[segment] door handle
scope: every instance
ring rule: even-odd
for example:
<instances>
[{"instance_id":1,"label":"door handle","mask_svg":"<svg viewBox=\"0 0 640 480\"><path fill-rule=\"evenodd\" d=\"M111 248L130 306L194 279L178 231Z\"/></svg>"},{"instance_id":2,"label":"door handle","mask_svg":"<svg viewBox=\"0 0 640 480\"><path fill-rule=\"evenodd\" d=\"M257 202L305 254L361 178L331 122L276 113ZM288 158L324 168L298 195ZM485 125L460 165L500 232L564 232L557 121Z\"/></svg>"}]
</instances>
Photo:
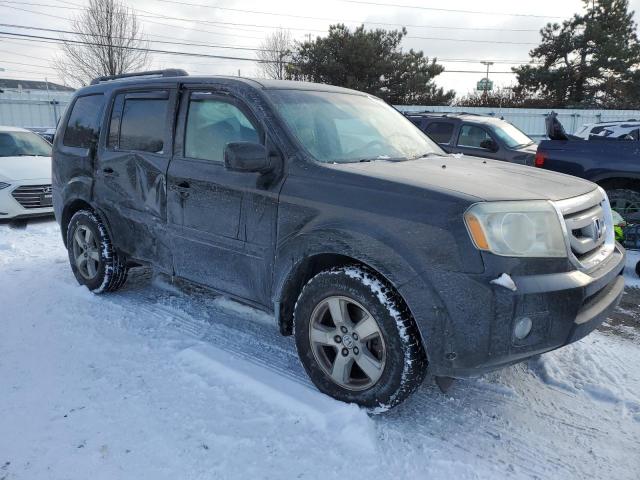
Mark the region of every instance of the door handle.
<instances>
[{"instance_id":1,"label":"door handle","mask_svg":"<svg viewBox=\"0 0 640 480\"><path fill-rule=\"evenodd\" d=\"M190 194L188 190L190 189L190 185L187 181L182 181L176 185L176 189L181 199L184 200L188 198Z\"/></svg>"},{"instance_id":2,"label":"door handle","mask_svg":"<svg viewBox=\"0 0 640 480\"><path fill-rule=\"evenodd\" d=\"M112 168L108 167L104 168L103 169L103 173L107 175L111 175L114 174L114 170Z\"/></svg>"}]
</instances>

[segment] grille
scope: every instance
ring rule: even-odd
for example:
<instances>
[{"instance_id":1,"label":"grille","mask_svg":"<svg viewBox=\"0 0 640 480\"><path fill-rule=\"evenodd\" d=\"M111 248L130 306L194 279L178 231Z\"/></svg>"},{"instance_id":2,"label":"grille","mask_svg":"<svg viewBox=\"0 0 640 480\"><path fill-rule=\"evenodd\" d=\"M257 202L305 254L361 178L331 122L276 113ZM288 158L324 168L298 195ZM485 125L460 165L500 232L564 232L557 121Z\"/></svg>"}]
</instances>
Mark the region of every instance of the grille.
<instances>
[{"instance_id":1,"label":"grille","mask_svg":"<svg viewBox=\"0 0 640 480\"><path fill-rule=\"evenodd\" d=\"M610 255L614 247L614 235L610 208L607 198L599 188L588 194L555 203L564 221L566 238L574 260L583 270L591 270Z\"/></svg>"},{"instance_id":2,"label":"grille","mask_svg":"<svg viewBox=\"0 0 640 480\"><path fill-rule=\"evenodd\" d=\"M30 209L48 207L52 207L51 185L29 185L25 186L21 186L17 188L11 193L15 200L25 209Z\"/></svg>"}]
</instances>

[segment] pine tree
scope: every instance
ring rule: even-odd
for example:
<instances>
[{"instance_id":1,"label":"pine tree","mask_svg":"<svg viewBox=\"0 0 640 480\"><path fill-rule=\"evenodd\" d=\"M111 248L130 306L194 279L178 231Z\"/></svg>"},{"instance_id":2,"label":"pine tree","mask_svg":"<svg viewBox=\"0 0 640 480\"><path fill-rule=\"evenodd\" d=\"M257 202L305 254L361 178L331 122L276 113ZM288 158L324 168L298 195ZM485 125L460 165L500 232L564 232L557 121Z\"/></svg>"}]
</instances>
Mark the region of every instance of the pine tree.
<instances>
[{"instance_id":1,"label":"pine tree","mask_svg":"<svg viewBox=\"0 0 640 480\"><path fill-rule=\"evenodd\" d=\"M516 93L541 96L553 107L567 107L618 106L638 101L640 93L634 93L637 89L637 68L640 63L640 46L637 35L637 26L629 9L628 0L584 0L585 14L576 14L561 24L549 23L541 30L542 42L530 52L531 64L513 69L518 78ZM628 96L632 90L633 98Z\"/></svg>"},{"instance_id":2,"label":"pine tree","mask_svg":"<svg viewBox=\"0 0 640 480\"><path fill-rule=\"evenodd\" d=\"M451 91L446 92L435 85L432 79L444 71L444 67L437 63L435 59L429 61L421 51L410 50L404 53L399 46L406 33L406 29L389 31L381 29L367 30L361 26L352 31L342 24L330 26L328 35L298 44L288 71L289 78L330 84L358 90L376 95L393 104L447 104L455 97L455 92Z\"/></svg>"}]
</instances>

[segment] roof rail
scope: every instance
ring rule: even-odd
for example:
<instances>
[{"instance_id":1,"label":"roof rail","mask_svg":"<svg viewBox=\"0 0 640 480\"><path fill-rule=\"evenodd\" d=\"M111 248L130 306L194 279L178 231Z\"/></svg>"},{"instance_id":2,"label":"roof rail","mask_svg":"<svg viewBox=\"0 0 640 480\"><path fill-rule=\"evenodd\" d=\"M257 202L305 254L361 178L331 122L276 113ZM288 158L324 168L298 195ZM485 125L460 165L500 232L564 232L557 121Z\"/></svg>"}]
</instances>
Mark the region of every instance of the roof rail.
<instances>
[{"instance_id":1,"label":"roof rail","mask_svg":"<svg viewBox=\"0 0 640 480\"><path fill-rule=\"evenodd\" d=\"M182 69L165 69L163 70L157 70L141 72L120 74L116 75L97 77L91 81L91 85L99 84L99 83L116 80L127 78L144 77L171 77L188 76L188 73Z\"/></svg>"}]
</instances>

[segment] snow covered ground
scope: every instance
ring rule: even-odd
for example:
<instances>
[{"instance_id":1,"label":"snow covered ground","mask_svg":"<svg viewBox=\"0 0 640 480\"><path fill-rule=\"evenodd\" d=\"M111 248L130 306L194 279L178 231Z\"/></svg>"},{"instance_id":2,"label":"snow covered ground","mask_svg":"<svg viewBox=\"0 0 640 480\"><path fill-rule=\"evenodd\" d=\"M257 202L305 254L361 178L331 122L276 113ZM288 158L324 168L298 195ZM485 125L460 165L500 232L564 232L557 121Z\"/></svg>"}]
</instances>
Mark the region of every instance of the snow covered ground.
<instances>
[{"instance_id":1,"label":"snow covered ground","mask_svg":"<svg viewBox=\"0 0 640 480\"><path fill-rule=\"evenodd\" d=\"M55 222L39 221L19 229L0 223L0 479L172 479L321 478L325 479L432 478L580 478L637 479L640 468L640 332L633 304L625 325L606 328L569 347L479 379L459 382L444 396L428 381L405 403L391 412L372 417L352 405L337 403L314 390L297 361L293 339L280 337L270 316L196 289L173 286L143 270L134 270L126 287L116 294L95 296L75 284Z\"/></svg>"}]
</instances>

